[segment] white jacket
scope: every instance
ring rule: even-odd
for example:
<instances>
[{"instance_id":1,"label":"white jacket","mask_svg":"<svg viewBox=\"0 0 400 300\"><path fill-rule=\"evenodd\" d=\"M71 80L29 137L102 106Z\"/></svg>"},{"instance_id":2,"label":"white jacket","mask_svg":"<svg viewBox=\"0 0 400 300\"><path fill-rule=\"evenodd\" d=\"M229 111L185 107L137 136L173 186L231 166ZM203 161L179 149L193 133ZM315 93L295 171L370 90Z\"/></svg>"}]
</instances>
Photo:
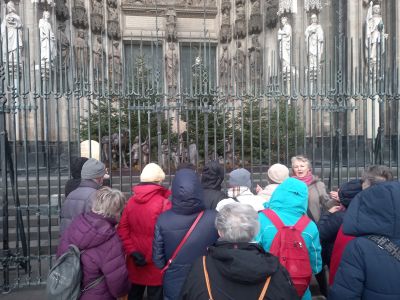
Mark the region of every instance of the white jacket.
<instances>
[{"instance_id":1,"label":"white jacket","mask_svg":"<svg viewBox=\"0 0 400 300\"><path fill-rule=\"evenodd\" d=\"M218 211L224 206L230 203L234 203L237 202L250 205L251 206L256 210L254 211L259 211L264 209L264 203L266 202L264 198L260 196L256 195L253 194L248 187L244 187L242 186L240 187L230 188L227 193L229 198L224 199L219 202L216 208L217 212Z\"/></svg>"}]
</instances>

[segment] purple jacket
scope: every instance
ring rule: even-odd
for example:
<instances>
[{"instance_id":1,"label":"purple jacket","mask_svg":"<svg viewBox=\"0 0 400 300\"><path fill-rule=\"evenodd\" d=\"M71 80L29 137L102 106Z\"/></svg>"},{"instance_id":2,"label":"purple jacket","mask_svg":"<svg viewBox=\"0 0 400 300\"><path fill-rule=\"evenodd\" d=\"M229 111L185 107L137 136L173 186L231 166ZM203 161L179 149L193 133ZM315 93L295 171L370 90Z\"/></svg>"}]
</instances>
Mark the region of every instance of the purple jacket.
<instances>
[{"instance_id":1,"label":"purple jacket","mask_svg":"<svg viewBox=\"0 0 400 300\"><path fill-rule=\"evenodd\" d=\"M101 187L94 180L81 180L79 187L72 191L68 196L62 205L61 210L60 234L61 236L71 223L73 219L82 213L91 211L92 203L96 196L96 191Z\"/></svg>"},{"instance_id":2,"label":"purple jacket","mask_svg":"<svg viewBox=\"0 0 400 300\"><path fill-rule=\"evenodd\" d=\"M74 220L62 236L57 252L57 257L63 254L68 248L70 244L76 245L81 251L86 250L81 255L81 261L83 273L82 287L86 286L104 274L105 278L99 284L81 295L81 300L112 300L127 294L130 287L130 283L128 279L128 272L126 268L124 253L122 248L122 244L115 229L116 221L113 219L104 217L91 211L80 215Z\"/></svg>"}]
</instances>

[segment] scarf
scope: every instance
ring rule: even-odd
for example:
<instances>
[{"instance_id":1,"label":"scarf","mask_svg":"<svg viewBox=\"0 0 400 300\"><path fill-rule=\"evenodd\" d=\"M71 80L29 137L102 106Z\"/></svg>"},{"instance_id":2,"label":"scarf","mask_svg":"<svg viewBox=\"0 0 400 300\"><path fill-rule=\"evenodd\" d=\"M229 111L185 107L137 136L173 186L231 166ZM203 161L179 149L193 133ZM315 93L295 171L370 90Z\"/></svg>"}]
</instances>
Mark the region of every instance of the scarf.
<instances>
[{"instance_id":1,"label":"scarf","mask_svg":"<svg viewBox=\"0 0 400 300\"><path fill-rule=\"evenodd\" d=\"M293 178L295 178L303 182L308 186L310 185L314 178L310 170L309 170L307 174L303 177L293 176Z\"/></svg>"}]
</instances>

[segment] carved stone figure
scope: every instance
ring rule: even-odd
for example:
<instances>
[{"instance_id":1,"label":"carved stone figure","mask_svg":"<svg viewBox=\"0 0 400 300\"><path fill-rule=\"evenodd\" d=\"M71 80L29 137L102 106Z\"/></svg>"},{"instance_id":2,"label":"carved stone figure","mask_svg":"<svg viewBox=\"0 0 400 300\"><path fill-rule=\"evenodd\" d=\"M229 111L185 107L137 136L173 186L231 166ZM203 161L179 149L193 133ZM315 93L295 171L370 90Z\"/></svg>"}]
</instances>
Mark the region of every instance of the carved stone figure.
<instances>
[{"instance_id":1,"label":"carved stone figure","mask_svg":"<svg viewBox=\"0 0 400 300\"><path fill-rule=\"evenodd\" d=\"M22 61L21 53L23 48L22 29L22 24L21 19L16 13L16 9L14 3L11 1L7 3L7 14L3 20L1 24L1 30L3 58L3 62L7 62L7 52L8 54L8 62L11 66L15 66L18 58L21 63Z\"/></svg>"},{"instance_id":2,"label":"carved stone figure","mask_svg":"<svg viewBox=\"0 0 400 300\"><path fill-rule=\"evenodd\" d=\"M381 14L381 8L379 4L375 4L375 6L371 0L368 11L365 23L366 23L365 49L367 61L369 64L371 70L376 67L377 60L379 59L379 56L383 54L385 50L385 39L389 36L385 33L383 21Z\"/></svg>"},{"instance_id":3,"label":"carved stone figure","mask_svg":"<svg viewBox=\"0 0 400 300\"><path fill-rule=\"evenodd\" d=\"M131 153L132 165L133 167L138 164L139 160L140 145L139 144L139 138L140 137L136 136L134 142L131 147Z\"/></svg>"},{"instance_id":4,"label":"carved stone figure","mask_svg":"<svg viewBox=\"0 0 400 300\"><path fill-rule=\"evenodd\" d=\"M244 52L241 48L241 42L237 42L237 48L234 58L233 56L234 66L235 77L236 83L237 83L241 85L245 82L246 76L246 56Z\"/></svg>"},{"instance_id":5,"label":"carved stone figure","mask_svg":"<svg viewBox=\"0 0 400 300\"><path fill-rule=\"evenodd\" d=\"M98 84L102 81L103 77L104 67L105 57L106 55L105 50L102 43L102 38L101 36L97 36L94 43L93 44L93 50L92 48L93 54L93 72L95 80Z\"/></svg>"},{"instance_id":6,"label":"carved stone figure","mask_svg":"<svg viewBox=\"0 0 400 300\"><path fill-rule=\"evenodd\" d=\"M87 66L88 56L88 46L87 42L85 38L85 32L82 30L78 30L74 45L75 45L74 50L76 65L77 78L81 78L84 74L84 70L85 70Z\"/></svg>"},{"instance_id":7,"label":"carved stone figure","mask_svg":"<svg viewBox=\"0 0 400 300\"><path fill-rule=\"evenodd\" d=\"M104 28L104 19L103 21L104 9L103 0L91 0L92 4L91 19L91 26L92 32L96 34L100 34L103 32Z\"/></svg>"},{"instance_id":8,"label":"carved stone figure","mask_svg":"<svg viewBox=\"0 0 400 300\"><path fill-rule=\"evenodd\" d=\"M228 138L225 141L225 156L226 162L231 168L233 165L233 158L232 147L230 142Z\"/></svg>"},{"instance_id":9,"label":"carved stone figure","mask_svg":"<svg viewBox=\"0 0 400 300\"><path fill-rule=\"evenodd\" d=\"M236 7L236 14L235 27L234 38L237 39L241 39L245 37L246 37L246 26L245 11L244 4L243 6L240 2Z\"/></svg>"},{"instance_id":10,"label":"carved stone figure","mask_svg":"<svg viewBox=\"0 0 400 300\"><path fill-rule=\"evenodd\" d=\"M179 136L178 147L178 154L180 163L186 162L187 156L187 151L185 145L184 140L182 135Z\"/></svg>"},{"instance_id":11,"label":"carved stone figure","mask_svg":"<svg viewBox=\"0 0 400 300\"><path fill-rule=\"evenodd\" d=\"M173 42L169 42L171 43L168 43L168 48L167 52L165 56L166 74L167 83L169 92L171 94L175 93L177 89L177 80L179 67L178 64L178 59L177 52L175 49L175 45Z\"/></svg>"},{"instance_id":12,"label":"carved stone figure","mask_svg":"<svg viewBox=\"0 0 400 300\"><path fill-rule=\"evenodd\" d=\"M65 32L66 27L65 23L60 23L58 27L58 47L57 47L60 53L61 59L61 69L64 70L69 67L68 66L69 60L70 46L70 42Z\"/></svg>"},{"instance_id":13,"label":"carved stone figure","mask_svg":"<svg viewBox=\"0 0 400 300\"><path fill-rule=\"evenodd\" d=\"M177 40L177 34L176 30L177 20L175 9L171 8L169 8L166 13L166 38L168 42L176 42Z\"/></svg>"},{"instance_id":14,"label":"carved stone figure","mask_svg":"<svg viewBox=\"0 0 400 300\"><path fill-rule=\"evenodd\" d=\"M47 11L43 11L43 18L39 20L39 25L41 53L41 64L42 70L46 70L53 67L54 61L57 55L56 42L56 38L52 29L51 25L49 21L50 17L50 13Z\"/></svg>"},{"instance_id":15,"label":"carved stone figure","mask_svg":"<svg viewBox=\"0 0 400 300\"><path fill-rule=\"evenodd\" d=\"M177 169L180 163L179 154L178 156L177 148L176 146L172 147L171 156L171 157L174 164L175 169Z\"/></svg>"},{"instance_id":16,"label":"carved stone figure","mask_svg":"<svg viewBox=\"0 0 400 300\"><path fill-rule=\"evenodd\" d=\"M121 52L119 46L119 42L115 40L112 44L112 48L109 53L109 63L110 79L113 83L118 85L121 84L122 77L122 69Z\"/></svg>"},{"instance_id":17,"label":"carved stone figure","mask_svg":"<svg viewBox=\"0 0 400 300\"><path fill-rule=\"evenodd\" d=\"M249 34L259 34L262 30L262 18L260 8L260 0L252 0L251 5L251 13L249 23Z\"/></svg>"},{"instance_id":18,"label":"carved stone figure","mask_svg":"<svg viewBox=\"0 0 400 300\"><path fill-rule=\"evenodd\" d=\"M219 67L220 77L219 75L220 81L220 85L224 91L228 88L230 82L231 68L231 60L229 52L228 47L227 45L223 45L223 51L221 57L219 61Z\"/></svg>"},{"instance_id":19,"label":"carved stone figure","mask_svg":"<svg viewBox=\"0 0 400 300\"><path fill-rule=\"evenodd\" d=\"M318 22L318 18L316 14L311 15L311 24L306 28L305 32L306 52L307 50L308 63L310 70L315 70L319 69L320 64L323 51L324 39L324 33L322 27Z\"/></svg>"},{"instance_id":20,"label":"carved stone figure","mask_svg":"<svg viewBox=\"0 0 400 300\"><path fill-rule=\"evenodd\" d=\"M163 170L167 170L168 168L169 154L169 150L168 143L167 139L164 139L161 145L161 165Z\"/></svg>"},{"instance_id":21,"label":"carved stone figure","mask_svg":"<svg viewBox=\"0 0 400 300\"><path fill-rule=\"evenodd\" d=\"M250 77L254 80L259 81L262 76L262 62L261 45L260 43L257 35L253 35L252 38L252 45L249 49L249 53L250 73Z\"/></svg>"},{"instance_id":22,"label":"carved stone figure","mask_svg":"<svg viewBox=\"0 0 400 300\"><path fill-rule=\"evenodd\" d=\"M193 139L192 141L191 139L189 146L189 162L196 166L197 163L197 154L198 156L197 146Z\"/></svg>"},{"instance_id":23,"label":"carved stone figure","mask_svg":"<svg viewBox=\"0 0 400 300\"><path fill-rule=\"evenodd\" d=\"M146 140L141 144L142 154L142 161L144 166L148 164L149 163L150 153L150 148L148 138L146 138Z\"/></svg>"},{"instance_id":24,"label":"carved stone figure","mask_svg":"<svg viewBox=\"0 0 400 300\"><path fill-rule=\"evenodd\" d=\"M101 161L108 164L109 162L109 137L108 135L101 137L101 145L102 143L101 150Z\"/></svg>"},{"instance_id":25,"label":"carved stone figure","mask_svg":"<svg viewBox=\"0 0 400 300\"><path fill-rule=\"evenodd\" d=\"M278 31L279 53L280 58L281 60L282 72L285 73L289 73L290 71L291 55L291 46L292 32L292 28L288 21L287 17L283 16L281 19L282 26Z\"/></svg>"}]
</instances>

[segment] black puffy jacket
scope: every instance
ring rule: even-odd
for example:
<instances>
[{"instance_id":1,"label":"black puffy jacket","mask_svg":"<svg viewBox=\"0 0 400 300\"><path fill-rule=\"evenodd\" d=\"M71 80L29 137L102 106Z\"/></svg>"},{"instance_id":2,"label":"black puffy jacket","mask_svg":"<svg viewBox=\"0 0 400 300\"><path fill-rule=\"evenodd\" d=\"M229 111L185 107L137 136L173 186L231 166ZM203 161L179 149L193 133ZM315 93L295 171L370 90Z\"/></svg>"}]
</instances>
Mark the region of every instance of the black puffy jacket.
<instances>
[{"instance_id":1,"label":"black puffy jacket","mask_svg":"<svg viewBox=\"0 0 400 300\"><path fill-rule=\"evenodd\" d=\"M200 212L204 210L203 195L203 191L196 173L192 170L187 169L183 169L177 172L172 184L172 208L159 216L155 229L155 235L153 243L153 260L155 265L160 269L164 267ZM164 293L164 299L171 299L175 300L179 297L180 290L189 270L191 265L196 258L205 254L207 247L213 244L218 238L218 234L214 224L216 216L216 211L206 210L196 227L181 249L176 258L164 275L163 281Z\"/></svg>"},{"instance_id":2,"label":"black puffy jacket","mask_svg":"<svg viewBox=\"0 0 400 300\"><path fill-rule=\"evenodd\" d=\"M264 299L273 300L291 300L299 298L288 273L280 264L278 258L269 253L266 253L261 247L256 244L246 243L237 243L217 242L215 246L209 247L206 263L207 269L209 275L211 292L214 299L223 300L234 299L238 300L247 299L258 299L265 284L267 278L271 276L271 280ZM181 296L181 300L208 300L209 296L207 291L203 267L203 263L200 257L193 265L182 289Z\"/></svg>"},{"instance_id":3,"label":"black puffy jacket","mask_svg":"<svg viewBox=\"0 0 400 300\"><path fill-rule=\"evenodd\" d=\"M400 182L384 182L371 187L358 194L352 201L346 213L343 223L343 233L357 237L347 245L344 252L329 295L330 300L354 299L373 300L391 300L400 299L400 287L399 283L400 273L400 262L387 252L379 247L372 241L368 239L368 235L379 235L388 237L395 245L400 246Z\"/></svg>"}]
</instances>

